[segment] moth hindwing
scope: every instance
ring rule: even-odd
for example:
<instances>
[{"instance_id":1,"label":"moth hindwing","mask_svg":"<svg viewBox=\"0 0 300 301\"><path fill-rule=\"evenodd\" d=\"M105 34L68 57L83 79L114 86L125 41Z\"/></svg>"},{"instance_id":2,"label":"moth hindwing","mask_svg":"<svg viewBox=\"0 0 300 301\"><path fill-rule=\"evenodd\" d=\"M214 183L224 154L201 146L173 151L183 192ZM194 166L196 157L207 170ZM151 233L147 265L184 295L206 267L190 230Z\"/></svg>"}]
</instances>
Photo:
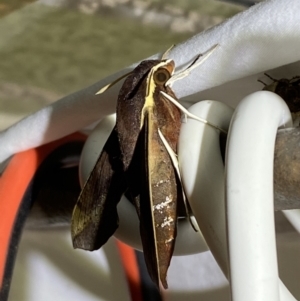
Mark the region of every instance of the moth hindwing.
<instances>
[{"instance_id":1,"label":"moth hindwing","mask_svg":"<svg viewBox=\"0 0 300 301\"><path fill-rule=\"evenodd\" d=\"M97 162L80 195L73 213L72 224L72 235L74 247L92 250L100 248L114 232L118 225L118 218L116 207L124 191L134 203L140 219L140 229L145 259L149 273L153 281L159 286L159 280L166 289L167 287L166 275L174 249L177 227L177 202L182 199L182 189L180 181L175 169L169 151L165 146L166 142L175 154L176 152L181 122L181 113L177 106L164 97L161 92L165 93L176 99L175 95L166 83L173 74L175 66L173 60L148 60L140 63L126 79L119 93L117 105L117 118L116 125L104 147ZM164 142L160 138L163 134Z\"/></svg>"}]
</instances>

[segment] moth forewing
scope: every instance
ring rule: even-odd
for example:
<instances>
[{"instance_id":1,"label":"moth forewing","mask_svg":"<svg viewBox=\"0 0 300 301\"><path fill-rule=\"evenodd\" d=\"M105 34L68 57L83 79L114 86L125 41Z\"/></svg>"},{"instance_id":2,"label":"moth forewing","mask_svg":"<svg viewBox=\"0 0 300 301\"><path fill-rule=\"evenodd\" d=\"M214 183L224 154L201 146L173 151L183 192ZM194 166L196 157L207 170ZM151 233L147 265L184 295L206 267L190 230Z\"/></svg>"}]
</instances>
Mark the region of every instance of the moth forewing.
<instances>
[{"instance_id":1,"label":"moth forewing","mask_svg":"<svg viewBox=\"0 0 300 301\"><path fill-rule=\"evenodd\" d=\"M151 214L151 224L141 226L142 232L152 226L152 230L145 234L141 233L144 248L146 263L153 281L158 284L158 278L166 289L167 287L167 282L166 280L167 272L173 253L177 228L177 195L178 197L176 178L176 174L168 153L164 145L159 138L158 129L158 122L152 107L145 113L145 129L147 150L146 167L148 177L147 182L149 193L149 200L141 199L141 224L150 220L143 217L147 214ZM154 247L149 255L148 242L151 231L153 234L153 242ZM147 202L150 202L150 212L145 212L144 208L148 208Z\"/></svg>"},{"instance_id":2,"label":"moth forewing","mask_svg":"<svg viewBox=\"0 0 300 301\"><path fill-rule=\"evenodd\" d=\"M177 190L182 188L177 185L177 178L176 173L167 149L159 137L159 131L163 131L167 137L175 152L176 151L181 121L180 112L177 107L168 101L161 97L160 91L167 91L173 94L171 90L164 85L174 71L174 63L171 61L165 61L158 64L151 69L146 81L147 85L144 106L141 113L141 128L144 135L145 143L145 168L146 174L144 188L141 194L140 207L141 212L140 222L141 234L145 259L149 273L153 281L158 285L160 280L163 286L167 289L167 283L166 278L174 248L177 229L177 203L179 194Z\"/></svg>"},{"instance_id":3,"label":"moth forewing","mask_svg":"<svg viewBox=\"0 0 300 301\"><path fill-rule=\"evenodd\" d=\"M120 159L120 152L116 130L114 129L110 135L89 177L84 186L73 211L71 226L71 233L74 248L79 248L92 251L98 249L108 241L118 227L118 216L116 207L123 193L125 188L123 184L123 168Z\"/></svg>"}]
</instances>

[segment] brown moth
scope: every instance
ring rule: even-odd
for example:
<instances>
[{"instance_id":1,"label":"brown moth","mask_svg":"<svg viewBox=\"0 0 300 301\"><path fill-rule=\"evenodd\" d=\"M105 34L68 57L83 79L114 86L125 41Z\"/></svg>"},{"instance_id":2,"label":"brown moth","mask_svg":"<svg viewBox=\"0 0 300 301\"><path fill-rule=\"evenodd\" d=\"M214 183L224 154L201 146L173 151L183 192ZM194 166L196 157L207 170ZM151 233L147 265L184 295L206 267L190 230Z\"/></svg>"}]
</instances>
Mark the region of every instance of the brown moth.
<instances>
[{"instance_id":1,"label":"brown moth","mask_svg":"<svg viewBox=\"0 0 300 301\"><path fill-rule=\"evenodd\" d=\"M123 193L134 203L140 222L140 230L145 260L148 271L154 283L158 286L160 281L164 288L168 287L166 278L174 248L177 229L178 202L185 202L185 197L181 183L176 153L181 121L181 111L191 117L206 123L211 124L189 113L178 103L174 94L170 87L170 83L187 75L191 69L198 65L199 56L188 68L174 76L175 63L171 60L147 60L140 63L126 78L118 96L116 124L105 145L90 175L83 188L73 212L71 229L74 248L79 248L92 251L101 248L114 233L118 226L118 215L116 207ZM216 46L203 57L202 62L213 52ZM189 213L189 207L185 204L186 212ZM98 92L103 92L111 84Z\"/></svg>"},{"instance_id":2,"label":"brown moth","mask_svg":"<svg viewBox=\"0 0 300 301\"><path fill-rule=\"evenodd\" d=\"M290 110L292 114L293 115L297 115L299 114L295 114L300 112L300 76L296 76L290 79L283 78L278 80L265 73L266 76L270 78L273 82L269 85L266 84L260 80L260 82L264 84L266 86L262 89L273 92L277 94L284 99Z\"/></svg>"}]
</instances>

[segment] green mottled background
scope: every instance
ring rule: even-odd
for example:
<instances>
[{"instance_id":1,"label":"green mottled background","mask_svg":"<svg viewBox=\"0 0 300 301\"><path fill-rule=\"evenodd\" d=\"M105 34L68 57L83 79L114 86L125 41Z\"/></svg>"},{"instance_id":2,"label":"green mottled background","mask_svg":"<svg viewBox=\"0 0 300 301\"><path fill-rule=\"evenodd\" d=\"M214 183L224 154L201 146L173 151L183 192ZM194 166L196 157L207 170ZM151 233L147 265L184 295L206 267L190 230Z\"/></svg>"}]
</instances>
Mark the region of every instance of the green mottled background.
<instances>
[{"instance_id":1,"label":"green mottled background","mask_svg":"<svg viewBox=\"0 0 300 301\"><path fill-rule=\"evenodd\" d=\"M241 11L244 7L217 1L205 0L179 0L171 1L153 0L149 1L127 0L46 0L41 1L1 0L0 7L0 131L26 115L58 99L62 96L85 87L118 70L134 62L157 52L162 51L204 29L221 22L227 18ZM198 26L189 26L189 21L194 22Z\"/></svg>"}]
</instances>

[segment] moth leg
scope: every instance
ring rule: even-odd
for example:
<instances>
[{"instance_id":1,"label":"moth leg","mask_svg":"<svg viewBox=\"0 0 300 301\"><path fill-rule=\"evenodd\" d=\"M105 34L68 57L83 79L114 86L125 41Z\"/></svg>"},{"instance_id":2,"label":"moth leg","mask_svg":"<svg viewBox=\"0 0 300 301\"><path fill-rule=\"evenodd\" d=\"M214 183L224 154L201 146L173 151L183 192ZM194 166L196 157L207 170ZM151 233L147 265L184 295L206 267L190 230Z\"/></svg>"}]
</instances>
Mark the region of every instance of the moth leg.
<instances>
[{"instance_id":1,"label":"moth leg","mask_svg":"<svg viewBox=\"0 0 300 301\"><path fill-rule=\"evenodd\" d=\"M174 167L179 180L181 181L181 177L179 168L179 164L175 152L174 152L164 136L163 135L159 129L158 130L159 136L165 147L171 159L172 163ZM188 217L192 227L197 232L199 231L199 227L193 214L189 204L188 204L186 196L182 186L182 193L183 201L185 209L187 216Z\"/></svg>"},{"instance_id":2,"label":"moth leg","mask_svg":"<svg viewBox=\"0 0 300 301\"><path fill-rule=\"evenodd\" d=\"M216 44L210 49L204 53L202 54L197 55L197 56L189 66L185 69L172 76L166 83L165 85L171 87L176 80L183 79L183 78L188 76L192 70L196 68L200 65L207 59L208 59L213 52L218 48L219 44Z\"/></svg>"},{"instance_id":3,"label":"moth leg","mask_svg":"<svg viewBox=\"0 0 300 301\"><path fill-rule=\"evenodd\" d=\"M219 130L224 133L227 134L227 131L224 130L218 126L214 124L213 124L206 120L195 115L191 113L185 108L175 99L166 93L162 91L159 92L164 96L164 97L170 101L177 107L181 110L183 114L191 118L192 119L197 120L214 128Z\"/></svg>"},{"instance_id":4,"label":"moth leg","mask_svg":"<svg viewBox=\"0 0 300 301\"><path fill-rule=\"evenodd\" d=\"M265 73L263 74L275 82L278 82L278 80L270 76L269 74Z\"/></svg>"},{"instance_id":5,"label":"moth leg","mask_svg":"<svg viewBox=\"0 0 300 301\"><path fill-rule=\"evenodd\" d=\"M261 80L256 80L261 83L265 86L266 86L268 85Z\"/></svg>"}]
</instances>

